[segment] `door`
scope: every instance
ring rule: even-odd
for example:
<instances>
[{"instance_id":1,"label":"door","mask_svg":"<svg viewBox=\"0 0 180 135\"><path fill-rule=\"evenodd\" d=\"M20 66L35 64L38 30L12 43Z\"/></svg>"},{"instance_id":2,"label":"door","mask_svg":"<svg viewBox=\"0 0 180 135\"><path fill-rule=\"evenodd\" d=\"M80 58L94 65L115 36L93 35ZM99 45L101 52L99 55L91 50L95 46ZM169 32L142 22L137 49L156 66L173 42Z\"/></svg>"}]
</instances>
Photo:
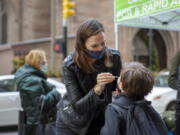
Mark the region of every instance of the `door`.
<instances>
[{"instance_id":1,"label":"door","mask_svg":"<svg viewBox=\"0 0 180 135\"><path fill-rule=\"evenodd\" d=\"M18 121L18 111L20 107L20 101L19 94L16 90L16 87L15 82L13 78L2 78L4 79L0 79L0 126L17 125Z\"/></svg>"}]
</instances>

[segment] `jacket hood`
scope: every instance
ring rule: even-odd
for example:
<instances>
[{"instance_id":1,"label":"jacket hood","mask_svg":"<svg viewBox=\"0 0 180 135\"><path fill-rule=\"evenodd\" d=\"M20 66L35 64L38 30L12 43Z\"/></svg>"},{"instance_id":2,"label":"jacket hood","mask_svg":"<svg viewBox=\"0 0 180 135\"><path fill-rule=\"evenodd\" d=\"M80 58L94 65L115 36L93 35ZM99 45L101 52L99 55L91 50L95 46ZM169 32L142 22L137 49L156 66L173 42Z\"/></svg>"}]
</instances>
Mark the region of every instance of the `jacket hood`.
<instances>
[{"instance_id":1,"label":"jacket hood","mask_svg":"<svg viewBox=\"0 0 180 135\"><path fill-rule=\"evenodd\" d=\"M47 75L46 77L45 73L42 72L42 71L32 67L33 66L31 66L27 64L26 64L19 69L17 71L15 74L15 79L16 83L18 83L24 78L30 75L36 75L41 77L45 79L47 79Z\"/></svg>"}]
</instances>

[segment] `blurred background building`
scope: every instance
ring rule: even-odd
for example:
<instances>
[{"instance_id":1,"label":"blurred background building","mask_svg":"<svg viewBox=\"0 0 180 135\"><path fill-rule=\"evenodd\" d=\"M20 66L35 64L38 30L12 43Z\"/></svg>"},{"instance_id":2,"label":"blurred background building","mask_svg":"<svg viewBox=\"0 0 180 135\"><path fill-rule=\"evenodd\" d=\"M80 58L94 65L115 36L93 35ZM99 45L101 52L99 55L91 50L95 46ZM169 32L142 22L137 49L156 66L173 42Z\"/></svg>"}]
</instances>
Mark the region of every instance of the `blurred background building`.
<instances>
[{"instance_id":1,"label":"blurred background building","mask_svg":"<svg viewBox=\"0 0 180 135\"><path fill-rule=\"evenodd\" d=\"M53 53L53 58L52 55L51 48L52 38L55 34L55 39L62 39L63 35L62 20L62 0L0 0L0 69L0 74L7 74L12 73L15 69L15 62L21 60L20 58L27 54L29 50L37 48L45 50L47 54L48 60L49 65L51 65L53 71L59 70L61 66L62 58L63 60L62 53ZM76 14L68 19L68 54L74 49L75 34L79 24L89 18L93 18L97 19L102 22L105 28L106 38L107 36L107 42L110 47L115 48L115 39L113 11L113 0L77 0L75 8ZM118 28L119 38L119 48L123 62L132 61L134 60L142 62L148 66L149 55L148 48L149 42L148 29L143 29L123 26ZM157 30L153 30L153 36L152 44L153 42L152 69L157 70L167 69L170 65L172 58L180 48L180 32L176 31Z\"/></svg>"}]
</instances>

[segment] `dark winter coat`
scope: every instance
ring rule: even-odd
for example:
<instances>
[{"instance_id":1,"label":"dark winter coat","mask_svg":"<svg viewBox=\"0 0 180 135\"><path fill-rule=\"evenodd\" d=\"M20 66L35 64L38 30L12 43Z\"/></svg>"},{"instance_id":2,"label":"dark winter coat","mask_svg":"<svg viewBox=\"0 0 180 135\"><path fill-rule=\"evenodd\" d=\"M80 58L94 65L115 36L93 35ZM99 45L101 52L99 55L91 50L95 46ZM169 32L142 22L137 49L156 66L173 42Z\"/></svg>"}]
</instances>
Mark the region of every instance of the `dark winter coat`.
<instances>
[{"instance_id":1,"label":"dark winter coat","mask_svg":"<svg viewBox=\"0 0 180 135\"><path fill-rule=\"evenodd\" d=\"M41 118L42 121L46 121L48 116L49 123L50 121L54 121L56 116L56 105L60 98L60 94L59 93L54 86L47 82L47 78L45 74L41 71L31 66L26 64L18 70L15 74L15 80L17 84L17 89L19 90L21 99L21 104L24 111L26 115L26 124L30 124L31 125L40 123L40 97L43 95L46 105L47 103L49 108L50 107L52 108L50 110L46 112L46 116Z\"/></svg>"},{"instance_id":2,"label":"dark winter coat","mask_svg":"<svg viewBox=\"0 0 180 135\"><path fill-rule=\"evenodd\" d=\"M103 57L101 60L97 60L95 66L96 72L90 73L86 73L80 68L75 63L73 59L72 55L68 56L64 61L63 69L65 85L66 85L67 92L64 97L61 101L59 107L63 121L72 130L76 133L81 134L81 130L83 129L87 130L100 130L100 129L104 123L104 113L106 105L111 102L112 95L112 91L115 90L116 86L116 81L112 82L111 84L107 84L104 91L103 92L100 96L96 95L94 91L94 86L95 86L97 82L96 81L97 74L101 73L102 72L109 72L113 74L115 76L119 76L121 67L121 63L120 54L118 51L112 49L108 49L108 50L112 56L110 58L113 64L113 66L109 68L105 67L103 60ZM66 112L63 111L64 107L68 105L72 103L73 110L79 115L85 115L85 113L88 117L87 122L82 125L78 125L72 124L72 120L70 118L66 117ZM76 117L74 113L71 113L72 116Z\"/></svg>"},{"instance_id":3,"label":"dark winter coat","mask_svg":"<svg viewBox=\"0 0 180 135\"><path fill-rule=\"evenodd\" d=\"M118 96L117 96L114 102L114 103L108 105L106 109L105 118L105 124L101 130L101 135L126 135L128 130L126 126L127 122L128 117L129 119L128 113L128 109L123 109L125 108L122 107L130 107L132 105L133 105L137 106L138 102L136 101L131 100L123 93L122 93ZM147 113L151 113L151 115L153 118L157 118L155 123L158 125L157 129L163 129L159 131L161 135L167 135L168 133L167 129L165 124L160 117L160 115L153 109L151 105L148 104L148 101L145 100L139 101L139 104L141 104L141 106L147 106L149 111L147 112L141 107L135 107L136 112L139 112L144 111L145 113L146 114L139 117L141 122L143 121L143 125L149 125L148 121L143 117L145 117ZM117 106L117 104L123 106L121 107ZM133 115L132 112L129 115ZM153 134L153 132L151 129L152 133L150 134ZM130 126L129 124L128 126ZM149 127L147 128L149 129Z\"/></svg>"}]
</instances>

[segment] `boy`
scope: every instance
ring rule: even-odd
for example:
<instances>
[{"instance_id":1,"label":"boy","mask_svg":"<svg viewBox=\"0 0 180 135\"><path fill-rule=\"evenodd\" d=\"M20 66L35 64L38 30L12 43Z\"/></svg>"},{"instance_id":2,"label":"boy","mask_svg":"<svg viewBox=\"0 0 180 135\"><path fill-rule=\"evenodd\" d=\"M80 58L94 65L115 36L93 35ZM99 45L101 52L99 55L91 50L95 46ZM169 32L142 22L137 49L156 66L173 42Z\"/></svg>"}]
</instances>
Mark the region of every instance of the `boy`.
<instances>
[{"instance_id":1,"label":"boy","mask_svg":"<svg viewBox=\"0 0 180 135\"><path fill-rule=\"evenodd\" d=\"M137 62L132 62L130 63L125 65L118 80L118 85L122 92L119 96L117 96L114 102L108 105L106 109L105 120L105 124L102 129L101 131L101 135L166 135L168 134L167 129L164 123L157 112L151 106L149 101L145 100L144 97L152 90L154 82L153 76L151 75L150 71L141 64Z\"/></svg>"}]
</instances>

